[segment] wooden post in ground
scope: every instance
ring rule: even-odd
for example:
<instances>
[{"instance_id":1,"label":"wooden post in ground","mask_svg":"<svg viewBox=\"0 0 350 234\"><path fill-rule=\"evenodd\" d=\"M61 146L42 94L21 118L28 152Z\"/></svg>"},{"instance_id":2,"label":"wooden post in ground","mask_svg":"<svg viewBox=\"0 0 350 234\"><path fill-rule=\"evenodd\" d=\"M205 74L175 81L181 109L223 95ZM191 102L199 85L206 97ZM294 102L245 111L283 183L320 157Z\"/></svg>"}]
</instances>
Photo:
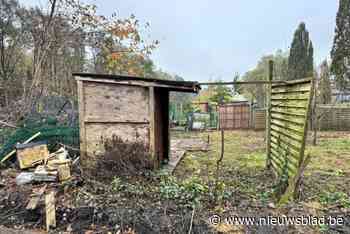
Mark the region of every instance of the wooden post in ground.
<instances>
[{"instance_id":1,"label":"wooden post in ground","mask_svg":"<svg viewBox=\"0 0 350 234\"><path fill-rule=\"evenodd\" d=\"M268 85L267 83L266 96L266 155L266 168L269 169L271 168L271 150L270 146L271 142L271 137L270 133L271 127L271 83L269 83ZM271 82L272 82L273 78L273 62L271 59L269 62L268 77L268 81Z\"/></svg>"},{"instance_id":2,"label":"wooden post in ground","mask_svg":"<svg viewBox=\"0 0 350 234\"><path fill-rule=\"evenodd\" d=\"M55 228L56 226L56 219L55 200L55 193L54 191L50 191L45 195L45 199L46 217L46 230L49 231L51 227Z\"/></svg>"},{"instance_id":3,"label":"wooden post in ground","mask_svg":"<svg viewBox=\"0 0 350 234\"><path fill-rule=\"evenodd\" d=\"M156 135L155 131L156 125L155 118L155 94L154 87L149 87L149 101L150 127L150 150L154 169L159 168L158 157L157 159L156 139Z\"/></svg>"},{"instance_id":4,"label":"wooden post in ground","mask_svg":"<svg viewBox=\"0 0 350 234\"><path fill-rule=\"evenodd\" d=\"M317 142L317 130L318 126L317 109L317 99L316 84L317 86L316 74L313 79L313 83L312 87L313 91L313 97L312 104L313 102L312 111L312 124L311 124L313 132L313 145L316 146Z\"/></svg>"}]
</instances>

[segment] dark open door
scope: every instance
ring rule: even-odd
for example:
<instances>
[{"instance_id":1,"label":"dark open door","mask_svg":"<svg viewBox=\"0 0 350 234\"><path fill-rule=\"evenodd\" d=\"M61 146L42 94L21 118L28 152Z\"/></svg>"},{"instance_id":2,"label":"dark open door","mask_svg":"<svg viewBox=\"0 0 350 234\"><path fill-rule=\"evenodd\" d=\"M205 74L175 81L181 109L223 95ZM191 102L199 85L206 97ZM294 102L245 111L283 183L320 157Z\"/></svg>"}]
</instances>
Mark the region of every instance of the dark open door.
<instances>
[{"instance_id":1,"label":"dark open door","mask_svg":"<svg viewBox=\"0 0 350 234\"><path fill-rule=\"evenodd\" d=\"M169 136L169 90L163 88L155 87L154 91L154 95L155 109L154 107L155 115L155 124L154 128L155 132L155 148L156 152L155 152L158 162L162 163L164 160L168 160L169 158L170 139Z\"/></svg>"}]
</instances>

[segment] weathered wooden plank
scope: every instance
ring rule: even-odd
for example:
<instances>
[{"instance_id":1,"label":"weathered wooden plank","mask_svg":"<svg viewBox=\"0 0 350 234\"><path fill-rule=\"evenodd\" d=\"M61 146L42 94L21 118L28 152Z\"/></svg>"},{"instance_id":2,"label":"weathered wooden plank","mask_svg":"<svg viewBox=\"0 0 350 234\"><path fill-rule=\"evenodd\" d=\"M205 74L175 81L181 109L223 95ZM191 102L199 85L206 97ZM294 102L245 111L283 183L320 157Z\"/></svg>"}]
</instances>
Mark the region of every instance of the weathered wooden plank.
<instances>
[{"instance_id":1,"label":"weathered wooden plank","mask_svg":"<svg viewBox=\"0 0 350 234\"><path fill-rule=\"evenodd\" d=\"M276 120L276 121L281 123L286 124L289 126L296 126L303 127L304 125L304 123L302 119L301 118L297 118L292 116L287 116L280 114L274 112L274 113L271 114L272 118Z\"/></svg>"},{"instance_id":2,"label":"weathered wooden plank","mask_svg":"<svg viewBox=\"0 0 350 234\"><path fill-rule=\"evenodd\" d=\"M308 92L309 92L310 85L303 85L305 86L293 87L280 87L276 88L272 87L272 92L275 94L281 94L285 95L294 94L304 94Z\"/></svg>"},{"instance_id":3,"label":"weathered wooden plank","mask_svg":"<svg viewBox=\"0 0 350 234\"><path fill-rule=\"evenodd\" d=\"M297 138L290 134L288 134L282 131L272 128L271 129L271 134L281 135L287 138L300 144L302 143L302 139L301 138Z\"/></svg>"},{"instance_id":4,"label":"weathered wooden plank","mask_svg":"<svg viewBox=\"0 0 350 234\"><path fill-rule=\"evenodd\" d=\"M281 149L280 147L288 147L283 144L285 143L280 143L279 145L273 141L271 141L271 149L275 151L276 153L281 154L281 151L284 152L286 151L286 148ZM289 150L289 155L294 159L292 160L299 161L300 152L295 150L295 149L288 148Z\"/></svg>"},{"instance_id":5,"label":"weathered wooden plank","mask_svg":"<svg viewBox=\"0 0 350 234\"><path fill-rule=\"evenodd\" d=\"M271 158L271 166L273 170L274 168L274 172L278 175L276 176L282 176L283 172L282 166L272 157Z\"/></svg>"},{"instance_id":6,"label":"weathered wooden plank","mask_svg":"<svg viewBox=\"0 0 350 234\"><path fill-rule=\"evenodd\" d=\"M148 124L151 122L147 121L138 122L136 121L119 121L115 119L109 118L109 117L101 119L102 118L88 117L83 121L86 123L105 123L122 124Z\"/></svg>"},{"instance_id":7,"label":"weathered wooden plank","mask_svg":"<svg viewBox=\"0 0 350 234\"><path fill-rule=\"evenodd\" d=\"M290 129L283 128L273 125L272 124L271 129L275 129L274 130L283 132L288 135L290 135L295 138L298 139L302 139L302 135L294 132L295 131L288 130Z\"/></svg>"},{"instance_id":8,"label":"weathered wooden plank","mask_svg":"<svg viewBox=\"0 0 350 234\"><path fill-rule=\"evenodd\" d=\"M284 87L272 88L272 92L276 93L275 94L279 93L280 94L286 95L293 94L301 94L309 92L310 85L305 85L304 86L294 87Z\"/></svg>"},{"instance_id":9,"label":"weathered wooden plank","mask_svg":"<svg viewBox=\"0 0 350 234\"><path fill-rule=\"evenodd\" d=\"M281 161L272 155L271 160L275 165L274 164L274 168L279 175L282 175L283 173L283 165ZM293 176L295 174L296 170L296 169L290 166L290 164L287 165L288 170L288 174L289 176Z\"/></svg>"},{"instance_id":10,"label":"weathered wooden plank","mask_svg":"<svg viewBox=\"0 0 350 234\"><path fill-rule=\"evenodd\" d=\"M287 97L289 96L285 97L281 96L282 97L277 97L271 98L272 103L273 102L277 101L275 102L286 102L293 101L294 104L294 101L301 102L308 101L308 98L295 97L291 98L293 97Z\"/></svg>"},{"instance_id":11,"label":"weathered wooden plank","mask_svg":"<svg viewBox=\"0 0 350 234\"><path fill-rule=\"evenodd\" d=\"M78 79L77 84L78 99L79 119L79 130L80 138L79 136L80 146L80 155L82 159L82 166L88 166L88 161L86 160L85 159L87 155L86 142L85 125L84 121L85 117L85 104L84 91L83 82L79 80Z\"/></svg>"},{"instance_id":12,"label":"weathered wooden plank","mask_svg":"<svg viewBox=\"0 0 350 234\"><path fill-rule=\"evenodd\" d=\"M309 86L312 79L313 78L306 78L304 79L290 80L285 83L281 84L273 84L272 87L273 89L280 88L290 88L288 87L296 88L300 89L300 87L307 86Z\"/></svg>"},{"instance_id":13,"label":"weathered wooden plank","mask_svg":"<svg viewBox=\"0 0 350 234\"><path fill-rule=\"evenodd\" d=\"M296 146L288 142L281 137L280 140L280 144L289 147L289 149L295 150L296 152L300 152L300 148L301 148L300 146ZM272 135L271 138L271 142L272 142L278 146L278 138L276 138L276 137Z\"/></svg>"},{"instance_id":14,"label":"weathered wooden plank","mask_svg":"<svg viewBox=\"0 0 350 234\"><path fill-rule=\"evenodd\" d=\"M272 156L271 159L275 161L275 162L280 165L278 166L282 169L280 170L283 170L284 164L283 158L278 157L272 152L271 151ZM295 166L294 167L288 159L287 158L288 162L287 169L288 167L288 173L291 175L297 170Z\"/></svg>"},{"instance_id":15,"label":"weathered wooden plank","mask_svg":"<svg viewBox=\"0 0 350 234\"><path fill-rule=\"evenodd\" d=\"M310 90L292 90L286 91L288 90L280 91L274 91L272 90L271 94L272 98L286 97L293 98L308 98Z\"/></svg>"},{"instance_id":16,"label":"weathered wooden plank","mask_svg":"<svg viewBox=\"0 0 350 234\"><path fill-rule=\"evenodd\" d=\"M301 127L289 124L289 125L274 119L272 119L271 124L273 126L274 126L278 127L282 129L289 130L289 131L295 133L293 134L298 135L302 136L303 134L302 129Z\"/></svg>"},{"instance_id":17,"label":"weathered wooden plank","mask_svg":"<svg viewBox=\"0 0 350 234\"><path fill-rule=\"evenodd\" d=\"M291 119L277 117L276 115L272 115L271 117L272 121L275 120L279 122L284 122L290 124L289 126L294 126L303 127L304 125L304 123L293 121L295 120L289 120Z\"/></svg>"},{"instance_id":18,"label":"weathered wooden plank","mask_svg":"<svg viewBox=\"0 0 350 234\"><path fill-rule=\"evenodd\" d=\"M39 143L19 144L16 145L17 153L17 160L19 163L20 168L23 169L29 168L33 166L33 163L39 160L43 160L48 157L49 153L46 142L39 142Z\"/></svg>"},{"instance_id":19,"label":"weathered wooden plank","mask_svg":"<svg viewBox=\"0 0 350 234\"><path fill-rule=\"evenodd\" d=\"M280 127L275 125L271 125L271 129L273 129L277 131L283 132L288 135L290 135L295 138L298 139L302 139L302 134L298 133L294 133L296 132L293 130L289 130L289 125L281 124L285 127ZM285 128L286 127L288 128Z\"/></svg>"},{"instance_id":20,"label":"weathered wooden plank","mask_svg":"<svg viewBox=\"0 0 350 234\"><path fill-rule=\"evenodd\" d=\"M283 116L289 116L295 118L299 118L304 120L305 119L305 115L303 114L299 114L284 112L285 111L272 110L271 113L274 114L280 115Z\"/></svg>"},{"instance_id":21,"label":"weathered wooden plank","mask_svg":"<svg viewBox=\"0 0 350 234\"><path fill-rule=\"evenodd\" d=\"M272 91L272 95L274 95L272 96L279 95L306 95L306 97L309 92L309 90L288 90L278 91L273 89Z\"/></svg>"},{"instance_id":22,"label":"weathered wooden plank","mask_svg":"<svg viewBox=\"0 0 350 234\"><path fill-rule=\"evenodd\" d=\"M306 107L308 102L308 99L299 100L291 99L272 99L271 102L272 105L278 105L293 106L300 107L298 106Z\"/></svg>"},{"instance_id":23,"label":"weathered wooden plank","mask_svg":"<svg viewBox=\"0 0 350 234\"><path fill-rule=\"evenodd\" d=\"M46 189L47 185L43 185L45 186L41 187L39 191L35 194L33 196L28 203L26 207L27 210L32 210L36 209L37 206L40 200Z\"/></svg>"},{"instance_id":24,"label":"weathered wooden plank","mask_svg":"<svg viewBox=\"0 0 350 234\"><path fill-rule=\"evenodd\" d=\"M273 161L277 167L279 173L282 173L283 169L283 164L278 160L274 157L273 156L272 154L271 156L271 161Z\"/></svg>"},{"instance_id":25,"label":"weathered wooden plank","mask_svg":"<svg viewBox=\"0 0 350 234\"><path fill-rule=\"evenodd\" d=\"M86 83L94 83L111 84L115 84L129 86L135 86L148 88L151 87L160 87L165 88L171 91L187 92L196 93L200 90L198 88L195 83L192 87L186 86L182 86L169 84L169 85L165 84L161 84L154 82L145 81L141 79L139 80L128 80L104 79L80 77L82 78L78 77L75 79L78 81L82 81Z\"/></svg>"},{"instance_id":26,"label":"weathered wooden plank","mask_svg":"<svg viewBox=\"0 0 350 234\"><path fill-rule=\"evenodd\" d=\"M274 106L276 107L273 107L272 111L284 112L292 114L300 115L304 115L305 117L306 112L305 114L306 110L304 109L297 109L278 107Z\"/></svg>"},{"instance_id":27,"label":"weathered wooden plank","mask_svg":"<svg viewBox=\"0 0 350 234\"><path fill-rule=\"evenodd\" d=\"M282 104L284 105L280 104L272 104L273 109L274 108L277 107L275 108L290 109L300 109L305 110L308 108L305 106L296 106L288 105Z\"/></svg>"},{"instance_id":28,"label":"weathered wooden plank","mask_svg":"<svg viewBox=\"0 0 350 234\"><path fill-rule=\"evenodd\" d=\"M296 157L291 151L289 156L290 156L292 157L288 157L288 161L296 168L298 167L298 157ZM282 153L277 152L275 148L273 146L271 149L271 153L272 151L275 157L283 158L284 157L280 154Z\"/></svg>"},{"instance_id":29,"label":"weathered wooden plank","mask_svg":"<svg viewBox=\"0 0 350 234\"><path fill-rule=\"evenodd\" d=\"M45 196L45 201L46 219L46 230L49 231L51 227L56 227L56 219L55 200L55 192L53 191L49 191Z\"/></svg>"}]
</instances>

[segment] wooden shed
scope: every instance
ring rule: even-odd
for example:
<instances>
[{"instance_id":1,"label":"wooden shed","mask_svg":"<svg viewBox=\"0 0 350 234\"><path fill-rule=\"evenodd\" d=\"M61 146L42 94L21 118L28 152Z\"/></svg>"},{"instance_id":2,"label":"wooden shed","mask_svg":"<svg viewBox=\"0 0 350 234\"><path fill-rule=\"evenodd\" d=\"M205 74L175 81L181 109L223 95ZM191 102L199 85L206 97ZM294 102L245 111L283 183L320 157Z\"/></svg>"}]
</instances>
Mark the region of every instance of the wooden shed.
<instances>
[{"instance_id":1,"label":"wooden shed","mask_svg":"<svg viewBox=\"0 0 350 234\"><path fill-rule=\"evenodd\" d=\"M228 130L241 129L246 129L250 128L250 112L251 106L249 102L247 101L240 101L236 102L226 103L219 106L219 119L220 129Z\"/></svg>"},{"instance_id":2,"label":"wooden shed","mask_svg":"<svg viewBox=\"0 0 350 234\"><path fill-rule=\"evenodd\" d=\"M163 160L169 158L170 141L169 136L169 91L198 93L200 87L197 82L179 81L164 80L149 78L101 74L73 73L77 81L79 106L80 144L81 156L83 164L95 159L99 155L103 153L104 149L101 139L105 139L110 138L114 135L119 137L123 140L130 142L142 142L151 155L154 162L154 166L158 167Z\"/></svg>"}]
</instances>

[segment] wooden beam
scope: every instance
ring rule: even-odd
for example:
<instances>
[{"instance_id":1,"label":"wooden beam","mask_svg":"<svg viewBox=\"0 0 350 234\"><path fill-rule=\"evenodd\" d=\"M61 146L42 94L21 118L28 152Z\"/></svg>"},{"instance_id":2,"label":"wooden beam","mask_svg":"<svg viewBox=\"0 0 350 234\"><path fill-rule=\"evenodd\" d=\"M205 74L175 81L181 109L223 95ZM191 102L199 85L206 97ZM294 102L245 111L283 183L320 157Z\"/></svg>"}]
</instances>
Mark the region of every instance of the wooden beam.
<instances>
[{"instance_id":1,"label":"wooden beam","mask_svg":"<svg viewBox=\"0 0 350 234\"><path fill-rule=\"evenodd\" d=\"M83 81L78 80L77 83L78 100L79 120L79 131L80 135L79 139L80 143L80 153L82 165L84 166L84 163L86 163L87 157L86 140L85 125L84 118L85 120L85 96L84 92Z\"/></svg>"},{"instance_id":2,"label":"wooden beam","mask_svg":"<svg viewBox=\"0 0 350 234\"><path fill-rule=\"evenodd\" d=\"M55 201L55 192L53 191L49 191L45 196L45 201L46 219L46 227L47 231L49 231L51 227L56 227L56 220Z\"/></svg>"},{"instance_id":3,"label":"wooden beam","mask_svg":"<svg viewBox=\"0 0 350 234\"><path fill-rule=\"evenodd\" d=\"M243 85L248 84L246 85L251 85L262 84L260 85L269 84L285 84L288 82L284 81L273 81L267 80L269 81L241 81L223 82L207 82L199 83L199 85L206 85L210 86L211 85Z\"/></svg>"},{"instance_id":4,"label":"wooden beam","mask_svg":"<svg viewBox=\"0 0 350 234\"><path fill-rule=\"evenodd\" d=\"M75 80L82 82L106 83L112 84L125 85L133 86L150 87L157 87L164 88L168 89L172 91L183 92L197 93L200 89L198 85L193 85L192 87L188 86L161 84L154 82L145 81L140 79L141 80L119 80L121 81L111 79L107 79L89 78L79 78L79 77Z\"/></svg>"},{"instance_id":5,"label":"wooden beam","mask_svg":"<svg viewBox=\"0 0 350 234\"><path fill-rule=\"evenodd\" d=\"M158 166L156 151L156 147L155 140L156 142L155 129L155 94L154 87L149 87L149 108L150 126L150 151L153 162L153 165L156 169Z\"/></svg>"},{"instance_id":6,"label":"wooden beam","mask_svg":"<svg viewBox=\"0 0 350 234\"><path fill-rule=\"evenodd\" d=\"M311 77L307 78L294 80L285 81L284 83L276 84L275 83L272 87L273 89L276 88L281 87L279 86L283 87L291 85L295 85L295 84L299 85L311 83L309 82L312 81L313 78L312 77L310 78Z\"/></svg>"},{"instance_id":7,"label":"wooden beam","mask_svg":"<svg viewBox=\"0 0 350 234\"><path fill-rule=\"evenodd\" d=\"M8 159L14 154L16 153L16 150L13 150L5 156L1 161L1 163L2 163ZM39 132L37 133L31 137L29 138L24 142L21 144L26 144L28 143L37 137L42 133Z\"/></svg>"},{"instance_id":8,"label":"wooden beam","mask_svg":"<svg viewBox=\"0 0 350 234\"><path fill-rule=\"evenodd\" d=\"M122 124L143 124L148 125L149 123L149 121L129 121L121 120L110 118L102 118L90 117L86 117L84 121L86 123L105 123Z\"/></svg>"},{"instance_id":9,"label":"wooden beam","mask_svg":"<svg viewBox=\"0 0 350 234\"><path fill-rule=\"evenodd\" d=\"M27 210L32 210L36 209L37 206L39 202L47 187L47 185L44 185L35 195L31 198L26 207Z\"/></svg>"},{"instance_id":10,"label":"wooden beam","mask_svg":"<svg viewBox=\"0 0 350 234\"><path fill-rule=\"evenodd\" d=\"M266 161L266 168L269 170L271 167L271 132L270 134L271 128L271 85L273 78L273 62L271 59L269 62L269 68L267 88L266 94L267 92L266 99L266 107L267 105L266 112L266 152L267 156Z\"/></svg>"}]
</instances>

